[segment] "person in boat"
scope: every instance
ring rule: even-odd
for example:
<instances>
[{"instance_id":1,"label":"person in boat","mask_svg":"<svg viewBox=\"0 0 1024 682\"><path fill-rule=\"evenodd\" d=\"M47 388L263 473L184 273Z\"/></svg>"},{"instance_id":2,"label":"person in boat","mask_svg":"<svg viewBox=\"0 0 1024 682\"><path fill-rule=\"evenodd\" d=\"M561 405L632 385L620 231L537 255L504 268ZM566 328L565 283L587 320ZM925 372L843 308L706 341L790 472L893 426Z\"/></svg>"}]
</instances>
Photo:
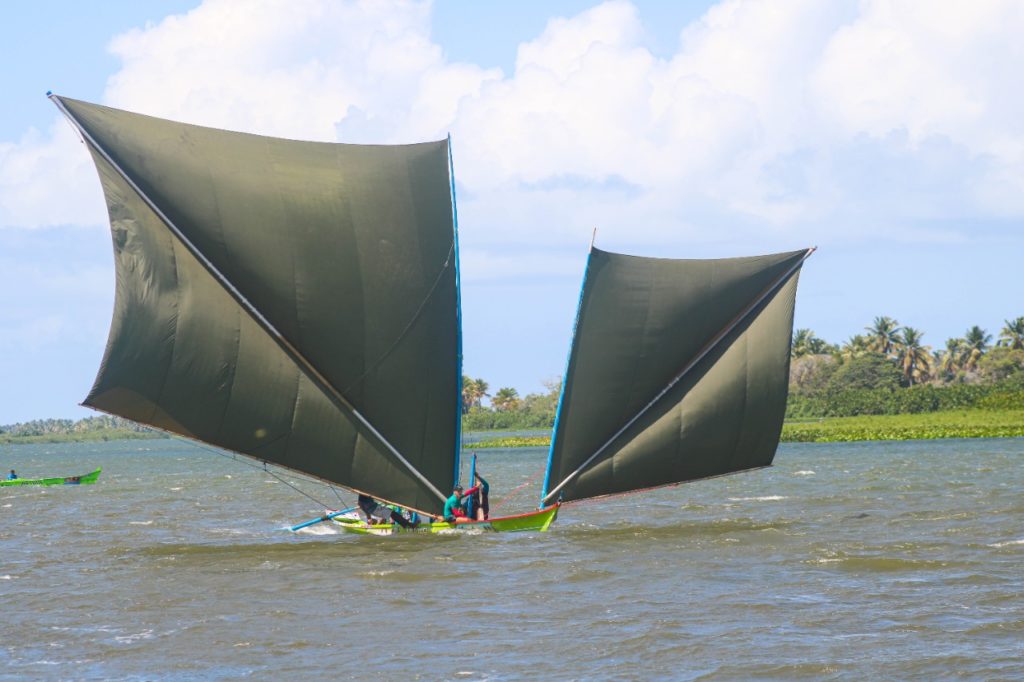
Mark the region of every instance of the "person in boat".
<instances>
[{"instance_id":1,"label":"person in boat","mask_svg":"<svg viewBox=\"0 0 1024 682\"><path fill-rule=\"evenodd\" d=\"M457 523L461 521L473 520L466 513L463 507L463 500L475 494L478 490L479 486L471 488L470 490L463 492L463 487L457 484L453 489L453 493L447 500L443 512L443 520L450 523Z\"/></svg>"},{"instance_id":2,"label":"person in boat","mask_svg":"<svg viewBox=\"0 0 1024 682\"><path fill-rule=\"evenodd\" d=\"M359 493L357 503L359 508L365 516L368 524L383 523L396 523L404 528L414 528L419 524L405 518L401 513L397 513L387 506L379 504L372 497Z\"/></svg>"},{"instance_id":3,"label":"person in boat","mask_svg":"<svg viewBox=\"0 0 1024 682\"><path fill-rule=\"evenodd\" d=\"M477 491L473 498L473 509L476 520L483 521L489 519L489 483L480 474L477 470L475 477Z\"/></svg>"},{"instance_id":4,"label":"person in boat","mask_svg":"<svg viewBox=\"0 0 1024 682\"><path fill-rule=\"evenodd\" d=\"M9 474L7 475L6 480L16 480L19 478L18 477L14 469L11 469Z\"/></svg>"}]
</instances>

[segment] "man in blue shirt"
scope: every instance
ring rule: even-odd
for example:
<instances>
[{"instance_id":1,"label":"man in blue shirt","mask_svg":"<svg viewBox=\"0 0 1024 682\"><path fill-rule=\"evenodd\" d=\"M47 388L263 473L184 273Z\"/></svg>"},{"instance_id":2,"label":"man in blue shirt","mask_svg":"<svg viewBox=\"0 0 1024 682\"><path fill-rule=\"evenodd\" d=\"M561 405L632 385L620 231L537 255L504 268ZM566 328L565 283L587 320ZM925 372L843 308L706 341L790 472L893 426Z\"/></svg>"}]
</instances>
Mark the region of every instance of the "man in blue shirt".
<instances>
[{"instance_id":1,"label":"man in blue shirt","mask_svg":"<svg viewBox=\"0 0 1024 682\"><path fill-rule=\"evenodd\" d=\"M443 517L446 522L453 523L457 523L459 519L466 520L471 520L466 515L462 507L462 499L476 493L480 486L474 487L464 493L461 485L456 485L453 490L453 494L446 501L443 513Z\"/></svg>"},{"instance_id":2,"label":"man in blue shirt","mask_svg":"<svg viewBox=\"0 0 1024 682\"><path fill-rule=\"evenodd\" d=\"M11 469L9 475L8 475L6 480L14 480L18 479L18 477L14 469Z\"/></svg>"}]
</instances>

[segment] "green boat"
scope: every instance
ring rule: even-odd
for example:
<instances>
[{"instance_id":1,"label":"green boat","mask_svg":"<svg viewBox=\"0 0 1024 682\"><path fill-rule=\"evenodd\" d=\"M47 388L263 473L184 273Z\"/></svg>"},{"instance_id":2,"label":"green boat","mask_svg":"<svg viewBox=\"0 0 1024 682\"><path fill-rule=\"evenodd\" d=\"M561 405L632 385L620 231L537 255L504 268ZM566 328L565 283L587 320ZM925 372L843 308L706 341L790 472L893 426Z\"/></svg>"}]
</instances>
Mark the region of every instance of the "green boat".
<instances>
[{"instance_id":1,"label":"green boat","mask_svg":"<svg viewBox=\"0 0 1024 682\"><path fill-rule=\"evenodd\" d=\"M484 532L545 531L557 517L559 505L549 507L526 513L501 517L492 517L484 521L462 520L456 523L448 522L423 523L413 528L404 528L396 524L385 523L381 524L368 524L362 517L355 513L334 517L333 521L347 533L363 535L388 536L403 533L423 533L442 534Z\"/></svg>"},{"instance_id":2,"label":"green boat","mask_svg":"<svg viewBox=\"0 0 1024 682\"><path fill-rule=\"evenodd\" d=\"M436 519L462 475L462 326L457 215L450 139L401 145L360 145L284 140L169 121L50 95L81 136L97 167L110 218L116 273L114 313L104 359L84 405L322 481ZM577 501L677 484L771 465L778 444L785 408L797 278L810 249L754 257L701 260L637 257L590 247L539 507L520 515L457 524L432 524L422 529L436 534L458 530L545 531L563 506ZM346 532L392 535L397 529L338 520ZM336 511L291 529L345 515Z\"/></svg>"},{"instance_id":3,"label":"green boat","mask_svg":"<svg viewBox=\"0 0 1024 682\"><path fill-rule=\"evenodd\" d=\"M36 479L24 479L4 480L0 481L0 486L24 486L31 485L42 486L69 485L92 484L96 482L101 472L101 467L85 475L77 476Z\"/></svg>"}]
</instances>

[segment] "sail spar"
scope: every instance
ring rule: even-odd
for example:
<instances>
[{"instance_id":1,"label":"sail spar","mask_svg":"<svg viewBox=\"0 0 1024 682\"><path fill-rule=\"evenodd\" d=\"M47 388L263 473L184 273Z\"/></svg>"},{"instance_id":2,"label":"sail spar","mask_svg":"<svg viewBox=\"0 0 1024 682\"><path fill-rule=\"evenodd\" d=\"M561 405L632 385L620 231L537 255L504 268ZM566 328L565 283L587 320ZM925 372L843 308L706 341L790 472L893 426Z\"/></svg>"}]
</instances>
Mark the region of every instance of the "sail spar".
<instances>
[{"instance_id":1,"label":"sail spar","mask_svg":"<svg viewBox=\"0 0 1024 682\"><path fill-rule=\"evenodd\" d=\"M542 502L569 501L656 487L770 465L777 447L785 411L795 295L800 266L813 249L755 257L712 260L683 260L627 256L592 248L586 270L570 357L557 414Z\"/></svg>"},{"instance_id":2,"label":"sail spar","mask_svg":"<svg viewBox=\"0 0 1024 682\"><path fill-rule=\"evenodd\" d=\"M116 287L114 317L101 367L84 405L288 468L417 510L438 514L458 469L461 369L455 213L448 140L406 145L360 145L293 141L182 124L56 96L54 101L80 131L94 159L106 197L115 251Z\"/></svg>"}]
</instances>

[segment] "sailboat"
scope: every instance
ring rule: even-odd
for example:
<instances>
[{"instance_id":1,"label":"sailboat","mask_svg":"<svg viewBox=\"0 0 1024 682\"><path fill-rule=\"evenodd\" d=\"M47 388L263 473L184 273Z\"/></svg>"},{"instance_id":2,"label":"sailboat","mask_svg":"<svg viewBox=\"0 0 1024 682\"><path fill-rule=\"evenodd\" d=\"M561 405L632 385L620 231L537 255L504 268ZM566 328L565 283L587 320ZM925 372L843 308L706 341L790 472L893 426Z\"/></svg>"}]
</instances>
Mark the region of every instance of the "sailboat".
<instances>
[{"instance_id":1,"label":"sailboat","mask_svg":"<svg viewBox=\"0 0 1024 682\"><path fill-rule=\"evenodd\" d=\"M405 145L364 145L287 140L173 122L49 94L78 132L94 159L106 199L115 255L116 285L113 321L97 378L83 405L298 473L430 517L438 517L460 475L462 354L457 215L450 139ZM798 271L811 250L766 256L708 261L639 258L590 249L540 505L528 513L460 523L428 522L415 529L440 532L469 528L546 531L562 504L768 466L777 447L786 400L790 340ZM389 534L402 530L331 512L309 523L333 519L351 533Z\"/></svg>"}]
</instances>

